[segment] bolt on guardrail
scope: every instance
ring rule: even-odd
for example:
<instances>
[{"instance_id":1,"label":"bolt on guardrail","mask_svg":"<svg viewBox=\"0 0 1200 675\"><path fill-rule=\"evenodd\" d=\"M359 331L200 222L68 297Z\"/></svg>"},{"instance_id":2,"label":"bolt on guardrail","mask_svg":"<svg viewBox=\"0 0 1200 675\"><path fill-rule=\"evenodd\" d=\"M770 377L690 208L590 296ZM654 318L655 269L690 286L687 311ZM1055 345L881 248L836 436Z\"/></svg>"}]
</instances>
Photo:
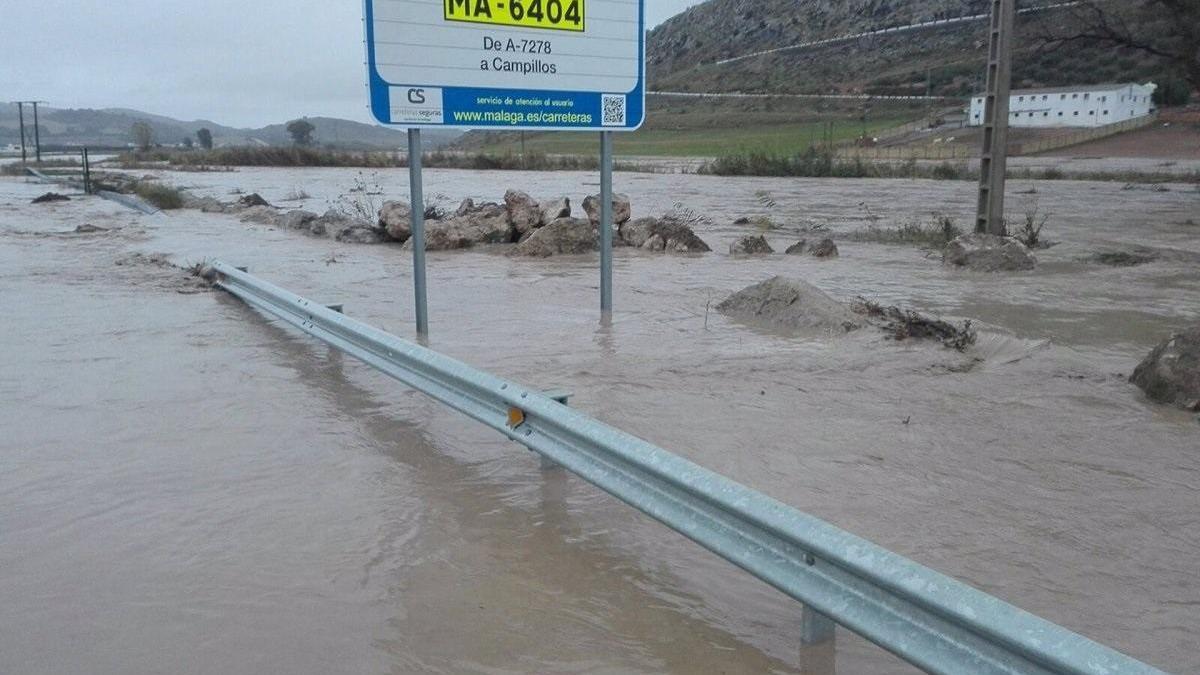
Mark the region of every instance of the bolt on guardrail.
<instances>
[{"instance_id":1,"label":"bolt on guardrail","mask_svg":"<svg viewBox=\"0 0 1200 675\"><path fill-rule=\"evenodd\" d=\"M566 406L563 394L549 395L490 374L367 325L219 261L212 263L220 288L503 434L655 519L804 604L803 640L814 642L831 638L834 621L928 672L949 674L1065 673L1075 675L1153 674L1161 671L1040 618L737 483Z\"/></svg>"}]
</instances>

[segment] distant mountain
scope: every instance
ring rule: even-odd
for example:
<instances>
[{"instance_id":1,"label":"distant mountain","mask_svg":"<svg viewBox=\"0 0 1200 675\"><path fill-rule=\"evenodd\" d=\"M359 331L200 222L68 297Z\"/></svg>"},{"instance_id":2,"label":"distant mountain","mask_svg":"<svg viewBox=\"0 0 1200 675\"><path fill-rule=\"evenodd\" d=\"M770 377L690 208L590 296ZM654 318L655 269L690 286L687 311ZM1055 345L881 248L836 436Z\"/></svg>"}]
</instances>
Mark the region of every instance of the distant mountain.
<instances>
[{"instance_id":1,"label":"distant mountain","mask_svg":"<svg viewBox=\"0 0 1200 675\"><path fill-rule=\"evenodd\" d=\"M145 121L154 131L156 143L166 146L181 144L186 136L194 141L196 131L205 127L212 132L215 144L219 146L252 145L290 145L292 141L286 130L286 122L257 129L242 129L225 126L208 120L184 121L131 109L113 108L99 110L89 109L59 109L42 107L38 110L42 147L124 147L132 142L131 129L136 122ZM316 127L314 134L316 144L348 149L396 149L406 145L405 131L334 118L312 117L308 121ZM0 104L0 145L19 142L19 115L16 106ZM459 134L452 132L434 132L423 135L427 146L436 147L454 140ZM25 118L27 133L32 134L32 112L27 106Z\"/></svg>"}]
</instances>

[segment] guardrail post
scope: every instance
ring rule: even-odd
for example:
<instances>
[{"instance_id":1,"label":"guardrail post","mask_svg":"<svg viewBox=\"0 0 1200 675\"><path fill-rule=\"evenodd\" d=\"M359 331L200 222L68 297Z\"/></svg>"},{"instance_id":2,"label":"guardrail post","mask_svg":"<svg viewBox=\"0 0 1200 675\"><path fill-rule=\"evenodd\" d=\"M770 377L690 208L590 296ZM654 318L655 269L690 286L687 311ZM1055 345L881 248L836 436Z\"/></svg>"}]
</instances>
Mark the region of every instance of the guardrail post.
<instances>
[{"instance_id":1,"label":"guardrail post","mask_svg":"<svg viewBox=\"0 0 1200 675\"><path fill-rule=\"evenodd\" d=\"M806 605L803 609L801 620L801 646L805 647L832 641L835 637L836 622L814 610Z\"/></svg>"}]
</instances>

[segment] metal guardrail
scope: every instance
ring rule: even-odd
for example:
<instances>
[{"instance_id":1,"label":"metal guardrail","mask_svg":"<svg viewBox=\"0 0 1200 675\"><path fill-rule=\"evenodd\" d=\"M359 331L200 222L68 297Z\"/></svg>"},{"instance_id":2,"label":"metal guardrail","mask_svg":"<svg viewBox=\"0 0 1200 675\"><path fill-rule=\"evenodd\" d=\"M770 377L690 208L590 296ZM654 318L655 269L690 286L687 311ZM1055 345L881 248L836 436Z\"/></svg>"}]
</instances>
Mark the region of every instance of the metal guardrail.
<instances>
[{"instance_id":1,"label":"metal guardrail","mask_svg":"<svg viewBox=\"0 0 1200 675\"><path fill-rule=\"evenodd\" d=\"M928 672L950 674L1062 673L1100 675L1162 672L774 500L624 432L593 419L536 390L487 374L463 363L391 335L220 262L214 262L218 286L252 306L278 318L488 426L654 518L804 604L809 628L816 617L827 617Z\"/></svg>"}]
</instances>

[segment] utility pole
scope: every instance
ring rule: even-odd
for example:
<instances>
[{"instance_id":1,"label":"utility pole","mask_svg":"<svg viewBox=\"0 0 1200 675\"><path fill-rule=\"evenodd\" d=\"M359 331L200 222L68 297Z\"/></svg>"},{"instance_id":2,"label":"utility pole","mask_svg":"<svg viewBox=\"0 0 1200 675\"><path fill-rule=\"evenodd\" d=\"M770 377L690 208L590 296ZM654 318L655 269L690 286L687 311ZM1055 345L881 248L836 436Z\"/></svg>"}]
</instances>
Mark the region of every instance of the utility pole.
<instances>
[{"instance_id":1,"label":"utility pole","mask_svg":"<svg viewBox=\"0 0 1200 675\"><path fill-rule=\"evenodd\" d=\"M987 77L983 126L983 145L980 168L980 180L976 232L1003 236L1007 233L1004 218L1004 207L1011 84L1012 38L1015 21L1015 0L992 0Z\"/></svg>"},{"instance_id":2,"label":"utility pole","mask_svg":"<svg viewBox=\"0 0 1200 675\"><path fill-rule=\"evenodd\" d=\"M41 161L40 134L38 111L38 105L46 102L42 101L17 101L13 102L18 106L22 156L22 165L27 164L27 138L24 121L24 105L28 104L32 106L33 110L34 130L34 137L36 160L40 165Z\"/></svg>"},{"instance_id":3,"label":"utility pole","mask_svg":"<svg viewBox=\"0 0 1200 675\"><path fill-rule=\"evenodd\" d=\"M36 162L40 165L42 161L40 143L40 134L38 112L38 108L39 102L35 101L32 102L34 118L34 132L35 142Z\"/></svg>"},{"instance_id":4,"label":"utility pole","mask_svg":"<svg viewBox=\"0 0 1200 675\"><path fill-rule=\"evenodd\" d=\"M27 163L26 140L24 121L23 102L15 102L18 107L19 115L20 138L21 152L21 161L23 166Z\"/></svg>"}]
</instances>

